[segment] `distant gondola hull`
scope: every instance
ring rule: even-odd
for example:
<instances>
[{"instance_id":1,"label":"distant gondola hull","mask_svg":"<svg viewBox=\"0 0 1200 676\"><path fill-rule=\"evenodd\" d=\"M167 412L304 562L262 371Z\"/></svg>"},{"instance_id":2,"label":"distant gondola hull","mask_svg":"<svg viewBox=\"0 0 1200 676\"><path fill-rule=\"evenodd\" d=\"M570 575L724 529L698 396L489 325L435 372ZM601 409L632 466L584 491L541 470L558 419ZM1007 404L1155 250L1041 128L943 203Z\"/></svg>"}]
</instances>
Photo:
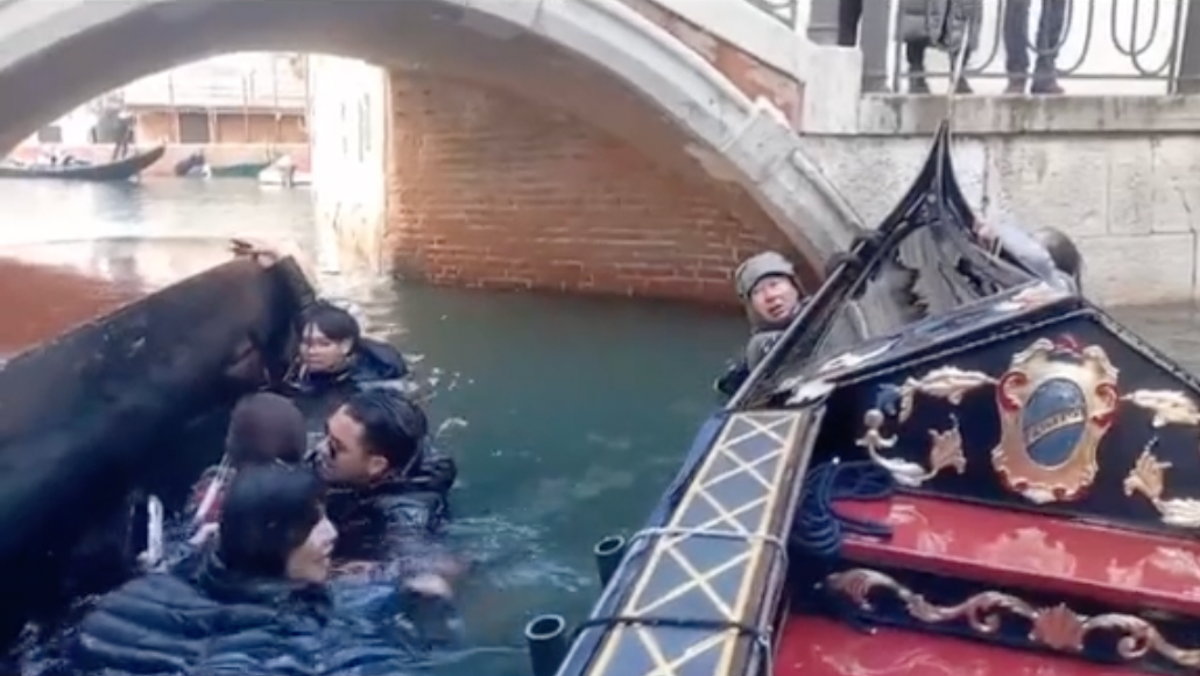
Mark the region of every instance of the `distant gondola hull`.
<instances>
[{"instance_id":1,"label":"distant gondola hull","mask_svg":"<svg viewBox=\"0 0 1200 676\"><path fill-rule=\"evenodd\" d=\"M143 153L139 153L114 162L60 166L32 165L23 166L10 164L0 165L0 179L42 179L95 182L107 182L126 181L136 177L162 158L166 150L164 146L160 146Z\"/></svg>"}]
</instances>

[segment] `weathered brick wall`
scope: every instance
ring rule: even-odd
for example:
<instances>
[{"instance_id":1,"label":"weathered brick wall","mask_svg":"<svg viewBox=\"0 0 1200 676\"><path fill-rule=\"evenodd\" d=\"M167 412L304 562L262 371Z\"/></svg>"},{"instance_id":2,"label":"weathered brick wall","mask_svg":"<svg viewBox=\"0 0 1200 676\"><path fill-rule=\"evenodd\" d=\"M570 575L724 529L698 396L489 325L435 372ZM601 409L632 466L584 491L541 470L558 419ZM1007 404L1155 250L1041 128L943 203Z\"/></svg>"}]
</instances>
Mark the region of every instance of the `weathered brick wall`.
<instances>
[{"instance_id":1,"label":"weathered brick wall","mask_svg":"<svg viewBox=\"0 0 1200 676\"><path fill-rule=\"evenodd\" d=\"M393 128L388 191L388 225L385 245L395 252L397 270L435 282L479 287L545 289L719 302L731 301L730 273L741 259L766 246L791 250L782 233L742 191L701 177L685 177L666 171L623 141L604 135L580 120L499 92L457 82L396 73L391 76Z\"/></svg>"}]
</instances>

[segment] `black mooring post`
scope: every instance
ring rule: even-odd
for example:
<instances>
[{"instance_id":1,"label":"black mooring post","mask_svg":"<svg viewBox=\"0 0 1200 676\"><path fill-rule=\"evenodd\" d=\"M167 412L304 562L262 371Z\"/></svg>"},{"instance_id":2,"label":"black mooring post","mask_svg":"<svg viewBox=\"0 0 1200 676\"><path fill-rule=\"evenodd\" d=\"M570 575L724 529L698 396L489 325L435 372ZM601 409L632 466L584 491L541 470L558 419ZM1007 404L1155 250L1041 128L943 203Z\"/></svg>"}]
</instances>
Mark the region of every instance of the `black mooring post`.
<instances>
[{"instance_id":1,"label":"black mooring post","mask_svg":"<svg viewBox=\"0 0 1200 676\"><path fill-rule=\"evenodd\" d=\"M560 615L547 614L536 617L526 626L525 635L529 652L533 676L554 676L566 655L567 647L565 631L566 627L566 620Z\"/></svg>"},{"instance_id":2,"label":"black mooring post","mask_svg":"<svg viewBox=\"0 0 1200 676\"><path fill-rule=\"evenodd\" d=\"M620 564L625 554L626 542L625 538L618 535L604 537L594 546L593 551L595 557L601 588L606 587Z\"/></svg>"}]
</instances>

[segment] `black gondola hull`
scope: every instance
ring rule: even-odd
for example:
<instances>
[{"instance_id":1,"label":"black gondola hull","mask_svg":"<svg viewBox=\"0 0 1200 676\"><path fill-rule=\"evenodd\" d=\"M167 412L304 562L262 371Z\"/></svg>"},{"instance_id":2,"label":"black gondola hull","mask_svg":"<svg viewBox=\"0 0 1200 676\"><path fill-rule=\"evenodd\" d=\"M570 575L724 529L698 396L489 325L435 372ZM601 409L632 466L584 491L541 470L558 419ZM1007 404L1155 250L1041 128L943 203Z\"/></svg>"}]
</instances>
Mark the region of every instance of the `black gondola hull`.
<instances>
[{"instance_id":1,"label":"black gondola hull","mask_svg":"<svg viewBox=\"0 0 1200 676\"><path fill-rule=\"evenodd\" d=\"M161 159L166 151L165 146L159 146L148 151L136 154L117 161L105 163L58 166L36 166L0 165L0 179L44 179L91 182L105 182L126 181L136 177Z\"/></svg>"},{"instance_id":2,"label":"black gondola hull","mask_svg":"<svg viewBox=\"0 0 1200 676\"><path fill-rule=\"evenodd\" d=\"M23 623L57 600L72 547L118 509L134 489L166 494L221 453L220 436L231 405L242 393L262 386L271 374L281 374L295 344L295 318L309 290L290 259L268 270L240 259L175 284L13 358L0 370L0 593L6 601L0 609L0 626L8 640ZM197 436L190 432L202 429L210 433Z\"/></svg>"}]
</instances>

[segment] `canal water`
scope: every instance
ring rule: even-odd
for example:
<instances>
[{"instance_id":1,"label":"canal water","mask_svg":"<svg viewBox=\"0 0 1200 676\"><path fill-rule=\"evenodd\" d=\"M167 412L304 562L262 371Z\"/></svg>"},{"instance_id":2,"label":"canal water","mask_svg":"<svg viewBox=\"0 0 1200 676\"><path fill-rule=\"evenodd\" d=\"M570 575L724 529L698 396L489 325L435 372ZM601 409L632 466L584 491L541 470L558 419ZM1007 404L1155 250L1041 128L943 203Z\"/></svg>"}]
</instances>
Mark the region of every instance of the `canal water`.
<instances>
[{"instance_id":1,"label":"canal water","mask_svg":"<svg viewBox=\"0 0 1200 676\"><path fill-rule=\"evenodd\" d=\"M0 347L10 350L81 314L116 302L141 286L159 286L228 257L225 249L231 236L259 239L303 251L313 262L322 291L355 307L369 333L392 342L413 359L431 394L429 405L434 424L442 427L441 445L454 453L460 466L460 484L453 496L456 518L452 538L474 563L474 572L460 591L473 651L431 671L458 676L515 676L529 673L520 635L525 621L538 612L559 612L572 619L583 617L599 592L590 547L606 534L638 528L677 469L697 427L716 404L709 383L742 340L745 329L736 315L666 304L428 288L339 270L314 229L309 192L264 190L252 182L164 181L124 186L0 182L0 252L43 264L63 265L112 282L81 289L43 272L35 285L1 277L5 294L20 301L22 331L0 329Z\"/></svg>"},{"instance_id":2,"label":"canal water","mask_svg":"<svg viewBox=\"0 0 1200 676\"><path fill-rule=\"evenodd\" d=\"M45 269L15 271L0 265L0 284L9 316L0 327L0 351L11 351L146 287L160 286L226 258L225 245L232 236L264 240L305 253L324 293L354 306L371 334L391 341L412 358L427 386L431 416L441 428L441 445L454 453L461 467L453 540L476 565L460 593L473 649L427 668L430 673L460 676L523 676L529 672L520 639L523 625L536 612L559 612L571 619L582 618L599 591L589 550L595 541L609 533L637 530L675 472L696 428L716 404L710 389L711 378L742 340L745 329L738 316L667 304L575 298L551 295L483 293L399 283L338 268L332 249L315 231L308 192L263 190L252 182L166 180L125 186L0 182L0 253L111 280L106 286L82 282L75 276ZM1200 370L1200 313L1186 307L1120 310L1118 316L1194 370Z\"/></svg>"}]
</instances>

